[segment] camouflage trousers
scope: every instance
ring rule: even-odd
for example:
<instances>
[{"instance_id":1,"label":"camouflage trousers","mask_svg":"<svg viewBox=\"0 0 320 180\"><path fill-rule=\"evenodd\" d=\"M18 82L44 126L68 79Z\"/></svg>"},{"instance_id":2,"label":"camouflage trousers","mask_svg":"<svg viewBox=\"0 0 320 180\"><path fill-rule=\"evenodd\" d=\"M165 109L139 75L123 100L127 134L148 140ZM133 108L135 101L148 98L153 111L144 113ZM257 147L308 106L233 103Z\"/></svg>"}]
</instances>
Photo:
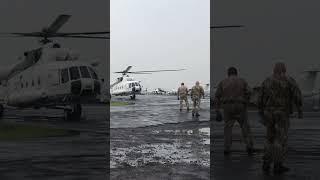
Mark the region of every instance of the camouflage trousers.
<instances>
[{"instance_id":1,"label":"camouflage trousers","mask_svg":"<svg viewBox=\"0 0 320 180\"><path fill-rule=\"evenodd\" d=\"M263 160L266 162L270 163L274 162L275 163L281 163L286 159L288 150L287 147L288 134L289 124L289 117L287 113L283 111L265 111L264 113L266 121L266 140L265 144Z\"/></svg>"},{"instance_id":2,"label":"camouflage trousers","mask_svg":"<svg viewBox=\"0 0 320 180\"><path fill-rule=\"evenodd\" d=\"M192 99L193 103L193 108L192 112L194 113L198 113L200 109L200 98L194 98Z\"/></svg>"},{"instance_id":3,"label":"camouflage trousers","mask_svg":"<svg viewBox=\"0 0 320 180\"><path fill-rule=\"evenodd\" d=\"M179 97L180 101L180 111L183 107L183 102L185 102L187 109L189 109L189 105L187 96L181 96Z\"/></svg>"},{"instance_id":4,"label":"camouflage trousers","mask_svg":"<svg viewBox=\"0 0 320 180\"><path fill-rule=\"evenodd\" d=\"M224 104L222 107L224 111L224 119L225 123L224 130L224 145L225 151L230 151L230 150L232 143L232 130L233 126L236 121L239 123L241 129L242 135L243 140L246 145L247 148L253 148L253 140L249 123L248 122L248 117L247 110L245 105L241 103L233 103L231 104Z\"/></svg>"}]
</instances>

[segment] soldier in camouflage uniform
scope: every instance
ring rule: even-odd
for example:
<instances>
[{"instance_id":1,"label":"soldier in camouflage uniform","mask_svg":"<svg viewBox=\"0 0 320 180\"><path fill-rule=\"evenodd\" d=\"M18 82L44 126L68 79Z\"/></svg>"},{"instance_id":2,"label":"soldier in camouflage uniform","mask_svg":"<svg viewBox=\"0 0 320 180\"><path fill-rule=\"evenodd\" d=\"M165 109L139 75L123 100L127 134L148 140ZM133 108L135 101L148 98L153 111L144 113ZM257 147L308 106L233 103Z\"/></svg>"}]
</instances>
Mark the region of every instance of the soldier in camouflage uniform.
<instances>
[{"instance_id":1,"label":"soldier in camouflage uniform","mask_svg":"<svg viewBox=\"0 0 320 180\"><path fill-rule=\"evenodd\" d=\"M202 96L204 99L204 90L202 86L201 87L199 81L197 81L195 86L192 87L191 92L191 96L193 103L193 105L192 116L196 115L197 117L200 116L199 114L200 104L200 100Z\"/></svg>"},{"instance_id":2,"label":"soldier in camouflage uniform","mask_svg":"<svg viewBox=\"0 0 320 180\"><path fill-rule=\"evenodd\" d=\"M180 100L180 111L182 111L183 105L183 101L185 101L188 112L189 110L188 96L187 98L188 94L188 88L183 84L185 83L181 83L181 85L178 89L178 93L177 91L178 96L178 100Z\"/></svg>"},{"instance_id":3,"label":"soldier in camouflage uniform","mask_svg":"<svg viewBox=\"0 0 320 180\"><path fill-rule=\"evenodd\" d=\"M294 79L286 75L286 68L284 63L276 63L273 71L274 71L272 76L267 78L262 84L258 102L259 110L260 114L265 117L265 123L267 130L266 139L265 150L263 158L263 170L267 172L269 171L271 163L274 163L274 173L280 173L288 171L290 169L282 165L286 158L287 154L287 145L289 122L289 116L293 111L293 105L295 105L298 112L299 118L302 118L302 97L301 92L297 84Z\"/></svg>"},{"instance_id":4,"label":"soldier in camouflage uniform","mask_svg":"<svg viewBox=\"0 0 320 180\"><path fill-rule=\"evenodd\" d=\"M232 143L232 127L237 120L240 125L242 131L242 135L249 155L253 154L253 142L250 127L248 122L247 109L247 104L248 106L250 96L249 89L247 82L243 79L237 76L237 69L231 66L228 70L228 77L220 82L218 85L217 90L215 94L214 105L218 115L220 113L220 109L224 109L224 119L225 123L224 132L224 152L227 156L230 152L230 150Z\"/></svg>"}]
</instances>

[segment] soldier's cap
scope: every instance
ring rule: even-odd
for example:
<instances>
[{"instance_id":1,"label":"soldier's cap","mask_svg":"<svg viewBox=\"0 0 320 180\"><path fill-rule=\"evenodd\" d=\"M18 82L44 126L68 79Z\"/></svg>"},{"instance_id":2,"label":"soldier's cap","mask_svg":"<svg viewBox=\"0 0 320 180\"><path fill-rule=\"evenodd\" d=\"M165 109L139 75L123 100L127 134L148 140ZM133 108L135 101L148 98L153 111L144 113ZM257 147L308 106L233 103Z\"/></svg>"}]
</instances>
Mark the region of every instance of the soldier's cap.
<instances>
[{"instance_id":1,"label":"soldier's cap","mask_svg":"<svg viewBox=\"0 0 320 180\"><path fill-rule=\"evenodd\" d=\"M184 85L183 81L181 84L182 85Z\"/></svg>"}]
</instances>

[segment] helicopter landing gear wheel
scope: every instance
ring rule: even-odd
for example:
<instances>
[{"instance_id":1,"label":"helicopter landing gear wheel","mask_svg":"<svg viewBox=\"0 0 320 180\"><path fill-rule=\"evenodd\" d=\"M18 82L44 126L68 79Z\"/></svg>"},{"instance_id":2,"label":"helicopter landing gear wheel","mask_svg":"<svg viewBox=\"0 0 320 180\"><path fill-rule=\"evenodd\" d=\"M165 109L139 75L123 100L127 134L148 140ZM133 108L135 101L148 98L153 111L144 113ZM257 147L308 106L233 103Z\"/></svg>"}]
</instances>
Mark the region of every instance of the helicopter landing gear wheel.
<instances>
[{"instance_id":1,"label":"helicopter landing gear wheel","mask_svg":"<svg viewBox=\"0 0 320 180\"><path fill-rule=\"evenodd\" d=\"M131 97L130 95L131 100L135 100L136 96L134 93Z\"/></svg>"},{"instance_id":2,"label":"helicopter landing gear wheel","mask_svg":"<svg viewBox=\"0 0 320 180\"><path fill-rule=\"evenodd\" d=\"M4 110L4 108L2 104L0 104L0 119L2 117Z\"/></svg>"},{"instance_id":3,"label":"helicopter landing gear wheel","mask_svg":"<svg viewBox=\"0 0 320 180\"><path fill-rule=\"evenodd\" d=\"M72 104L71 107L72 105L72 110L69 110L65 109L64 112L65 120L68 121L80 121L82 112L82 108L81 104Z\"/></svg>"}]
</instances>

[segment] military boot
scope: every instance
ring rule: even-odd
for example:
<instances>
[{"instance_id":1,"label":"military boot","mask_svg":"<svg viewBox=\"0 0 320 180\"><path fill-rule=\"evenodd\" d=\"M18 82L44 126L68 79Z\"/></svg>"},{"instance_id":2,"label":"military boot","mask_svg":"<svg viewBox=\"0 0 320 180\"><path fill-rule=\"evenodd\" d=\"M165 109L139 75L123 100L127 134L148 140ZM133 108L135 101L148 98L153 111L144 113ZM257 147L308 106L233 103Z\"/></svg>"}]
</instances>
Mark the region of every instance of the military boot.
<instances>
[{"instance_id":1,"label":"military boot","mask_svg":"<svg viewBox=\"0 0 320 180\"><path fill-rule=\"evenodd\" d=\"M290 169L287 167L283 166L283 164L281 163L275 163L274 168L274 173L276 174L280 174L286 172L288 172Z\"/></svg>"},{"instance_id":2,"label":"military boot","mask_svg":"<svg viewBox=\"0 0 320 180\"><path fill-rule=\"evenodd\" d=\"M198 113L196 113L196 117L199 117L201 115Z\"/></svg>"}]
</instances>

